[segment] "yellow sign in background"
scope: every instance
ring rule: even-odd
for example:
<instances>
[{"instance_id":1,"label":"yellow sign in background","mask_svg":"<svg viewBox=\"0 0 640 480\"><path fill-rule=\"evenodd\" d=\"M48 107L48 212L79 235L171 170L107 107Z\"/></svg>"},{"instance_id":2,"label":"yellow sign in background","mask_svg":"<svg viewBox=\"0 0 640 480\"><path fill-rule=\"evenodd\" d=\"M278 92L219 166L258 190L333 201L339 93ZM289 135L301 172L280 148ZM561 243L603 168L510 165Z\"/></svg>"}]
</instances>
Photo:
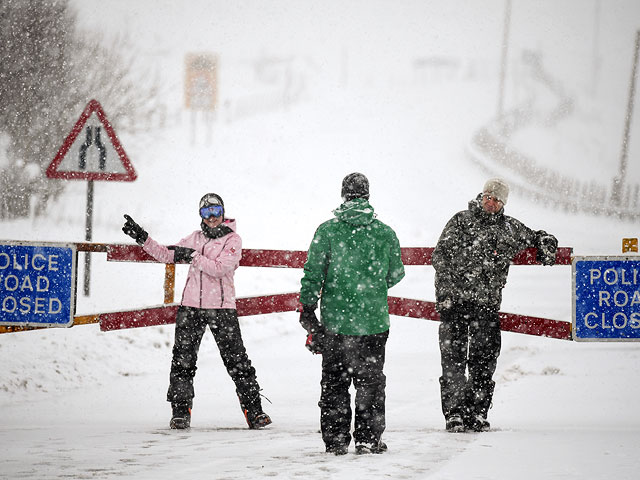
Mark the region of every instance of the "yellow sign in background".
<instances>
[{"instance_id":1,"label":"yellow sign in background","mask_svg":"<svg viewBox=\"0 0 640 480\"><path fill-rule=\"evenodd\" d=\"M206 111L211 111L215 110L217 101L217 70L218 60L216 55L209 53L190 53L185 55L185 105L187 109Z\"/></svg>"}]
</instances>

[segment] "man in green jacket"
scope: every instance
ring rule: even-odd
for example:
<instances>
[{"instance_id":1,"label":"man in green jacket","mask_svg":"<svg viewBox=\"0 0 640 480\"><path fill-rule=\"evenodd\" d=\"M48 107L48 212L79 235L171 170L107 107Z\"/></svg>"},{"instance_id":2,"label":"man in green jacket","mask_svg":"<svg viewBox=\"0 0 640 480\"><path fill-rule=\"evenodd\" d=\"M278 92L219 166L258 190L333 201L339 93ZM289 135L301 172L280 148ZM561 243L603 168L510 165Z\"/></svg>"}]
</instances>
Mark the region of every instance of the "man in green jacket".
<instances>
[{"instance_id":1,"label":"man in green jacket","mask_svg":"<svg viewBox=\"0 0 640 480\"><path fill-rule=\"evenodd\" d=\"M318 227L308 252L300 294L301 310L300 322L308 333L307 347L312 351L323 355L320 405L322 437L328 453L339 455L346 454L351 440L350 428L352 417L349 389L352 381L356 390L354 439L357 453L382 453L388 448L381 439L385 426L385 394L386 378L383 372L386 345L390 326L387 298L388 290L405 276L397 234L389 227L375 218L374 210L369 203L369 182L362 173L352 173L344 178L342 185L343 204L334 211L335 218L325 222ZM320 299L320 320L316 317L315 310Z\"/></svg>"}]
</instances>

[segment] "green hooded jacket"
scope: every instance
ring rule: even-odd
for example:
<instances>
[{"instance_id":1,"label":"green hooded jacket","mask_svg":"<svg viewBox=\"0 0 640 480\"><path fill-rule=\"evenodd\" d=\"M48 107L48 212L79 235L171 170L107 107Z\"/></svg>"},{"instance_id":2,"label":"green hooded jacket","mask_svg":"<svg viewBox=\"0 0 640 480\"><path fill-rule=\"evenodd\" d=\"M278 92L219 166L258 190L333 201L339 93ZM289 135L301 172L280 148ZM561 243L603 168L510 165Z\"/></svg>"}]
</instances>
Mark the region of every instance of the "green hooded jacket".
<instances>
[{"instance_id":1,"label":"green hooded jacket","mask_svg":"<svg viewBox=\"0 0 640 480\"><path fill-rule=\"evenodd\" d=\"M399 282L405 275L399 242L395 233L390 227L375 218L374 211L367 200L360 198L343 203L335 212L336 218L323 223L317 229L309 249L301 285L300 302L305 305L315 305L321 297L320 313L322 324L332 332L344 335L371 335L387 331L390 327L387 297L388 289Z\"/></svg>"}]
</instances>

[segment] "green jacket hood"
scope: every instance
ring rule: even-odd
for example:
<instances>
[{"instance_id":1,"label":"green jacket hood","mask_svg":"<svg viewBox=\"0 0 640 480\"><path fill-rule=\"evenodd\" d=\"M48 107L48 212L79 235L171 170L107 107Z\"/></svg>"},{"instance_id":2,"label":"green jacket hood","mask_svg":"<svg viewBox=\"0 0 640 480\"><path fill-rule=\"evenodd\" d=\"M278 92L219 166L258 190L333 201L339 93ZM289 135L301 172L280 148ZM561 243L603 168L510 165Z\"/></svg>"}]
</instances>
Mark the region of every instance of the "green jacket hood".
<instances>
[{"instance_id":1,"label":"green jacket hood","mask_svg":"<svg viewBox=\"0 0 640 480\"><path fill-rule=\"evenodd\" d=\"M337 219L353 225L367 225L374 221L375 215L373 208L365 198L358 198L343 203L337 208L333 212Z\"/></svg>"}]
</instances>

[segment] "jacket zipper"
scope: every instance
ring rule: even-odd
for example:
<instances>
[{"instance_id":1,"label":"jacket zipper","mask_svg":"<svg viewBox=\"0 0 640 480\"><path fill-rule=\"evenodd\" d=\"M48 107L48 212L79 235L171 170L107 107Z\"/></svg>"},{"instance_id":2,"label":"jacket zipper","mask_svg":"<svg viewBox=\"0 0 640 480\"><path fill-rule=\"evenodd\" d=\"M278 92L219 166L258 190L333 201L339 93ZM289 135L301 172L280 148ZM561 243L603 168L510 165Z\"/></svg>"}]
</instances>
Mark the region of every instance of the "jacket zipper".
<instances>
[{"instance_id":1,"label":"jacket zipper","mask_svg":"<svg viewBox=\"0 0 640 480\"><path fill-rule=\"evenodd\" d=\"M202 307L203 287L203 273L204 272L200 271L200 293L199 300L200 308L204 308ZM201 255L205 256L204 255L204 250L206 245L210 240L209 238L202 247Z\"/></svg>"},{"instance_id":2,"label":"jacket zipper","mask_svg":"<svg viewBox=\"0 0 640 480\"><path fill-rule=\"evenodd\" d=\"M220 278L219 282L220 284L221 299L220 308L222 308L224 304L224 297L225 299L223 284L223 278ZM226 240L222 248L224 251L225 244L226 246Z\"/></svg>"}]
</instances>

